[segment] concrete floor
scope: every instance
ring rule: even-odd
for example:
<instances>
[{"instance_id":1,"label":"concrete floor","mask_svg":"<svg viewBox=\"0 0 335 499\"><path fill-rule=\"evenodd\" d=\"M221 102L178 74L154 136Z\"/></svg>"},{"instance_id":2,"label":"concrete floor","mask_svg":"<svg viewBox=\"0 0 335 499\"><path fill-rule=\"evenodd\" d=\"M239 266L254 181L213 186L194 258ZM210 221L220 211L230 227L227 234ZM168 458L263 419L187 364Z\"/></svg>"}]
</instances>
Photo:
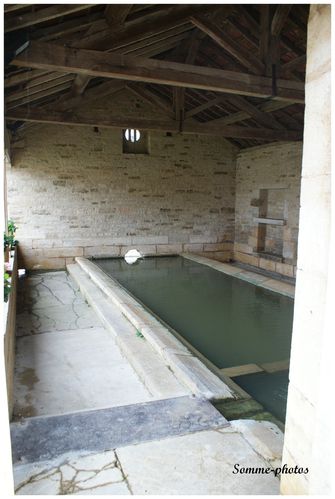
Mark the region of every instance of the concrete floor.
<instances>
[{"instance_id":1,"label":"concrete floor","mask_svg":"<svg viewBox=\"0 0 335 499\"><path fill-rule=\"evenodd\" d=\"M146 342L136 335L136 328L131 329L129 323L124 325L131 336L132 356L136 349L133 342L138 341L137 361L155 365L153 372L144 367L154 377L150 386L157 387L157 392L149 391L122 354L111 333L102 326L92 309L84 300L76 285L66 272L32 273L21 282L18 297L16 370L15 379L15 419L25 421L13 424L24 427L33 415L44 419L59 414L71 413L60 418L72 418L77 411L122 406L118 410L129 410L128 404L133 404L138 420L136 427L140 434L143 425L144 438L136 443L129 444L129 438L135 431L128 423L125 441L118 437L123 434L111 422L106 430L114 431L122 444L103 446L103 453L89 448L55 454L55 458L30 462L18 459L13 468L16 494L33 495L79 494L84 495L177 494L267 494L275 495L279 493L279 480L272 471L268 474L233 474L234 465L273 469L280 465L283 437L276 425L262 421L234 421L229 424L217 413L225 423L218 427L213 424L202 430L190 424L185 435L178 429L187 422L185 411L166 412L167 416L182 418L170 427L167 423L162 430L163 438L145 430L145 425L159 429L157 413L144 417L143 404L160 399L163 404L180 404L189 397L192 403L192 395L179 382ZM92 419L91 430L99 438L97 420ZM200 419L192 409L189 417L198 424ZM116 328L122 327L123 318L116 315ZM164 371L164 381L168 383L162 393L161 380ZM90 418L89 413L79 412L80 417ZM38 432L36 440L41 441L42 437ZM56 423L54 432L61 431ZM206 402L213 412L213 406ZM95 418L100 416L95 410Z\"/></svg>"}]
</instances>

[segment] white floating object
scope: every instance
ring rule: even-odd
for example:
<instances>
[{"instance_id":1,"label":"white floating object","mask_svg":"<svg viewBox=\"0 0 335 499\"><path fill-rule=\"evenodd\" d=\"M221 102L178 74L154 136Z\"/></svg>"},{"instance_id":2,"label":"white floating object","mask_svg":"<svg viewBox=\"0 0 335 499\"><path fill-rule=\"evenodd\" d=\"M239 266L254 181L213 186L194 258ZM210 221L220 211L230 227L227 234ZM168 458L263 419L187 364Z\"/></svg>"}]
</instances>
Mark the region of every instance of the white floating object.
<instances>
[{"instance_id":1,"label":"white floating object","mask_svg":"<svg viewBox=\"0 0 335 499\"><path fill-rule=\"evenodd\" d=\"M135 263L138 259L142 257L141 253L137 250L135 249L131 249L133 250L129 250L125 255L124 258L126 262L126 263L131 264Z\"/></svg>"}]
</instances>

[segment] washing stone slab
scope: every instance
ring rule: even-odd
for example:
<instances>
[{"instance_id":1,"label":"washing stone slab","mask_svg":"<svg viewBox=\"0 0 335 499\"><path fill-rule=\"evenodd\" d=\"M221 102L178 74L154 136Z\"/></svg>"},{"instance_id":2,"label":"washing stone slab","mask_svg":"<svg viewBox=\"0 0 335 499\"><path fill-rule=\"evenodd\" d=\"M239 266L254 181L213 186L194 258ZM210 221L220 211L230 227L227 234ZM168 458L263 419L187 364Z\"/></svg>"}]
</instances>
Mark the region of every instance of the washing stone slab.
<instances>
[{"instance_id":1,"label":"washing stone slab","mask_svg":"<svg viewBox=\"0 0 335 499\"><path fill-rule=\"evenodd\" d=\"M124 406L53 416L29 418L19 423L11 423L12 454L14 463L27 463L54 459L58 456L71 451L99 452L148 441L163 439L168 437L187 434L203 430L222 428L231 425L206 399L185 396Z\"/></svg>"},{"instance_id":2,"label":"washing stone slab","mask_svg":"<svg viewBox=\"0 0 335 499\"><path fill-rule=\"evenodd\" d=\"M213 400L218 400L224 398L235 398L234 389L229 387L221 378L216 375L201 361L180 342L176 338L166 327L164 336L158 334L164 327L152 314L134 298L124 290L120 284L114 279L106 274L90 260L82 257L76 257L76 261L79 266L119 309L125 316L146 339L162 358L170 370L175 374L177 378L186 388L191 390L195 395ZM72 273L73 266L69 265L68 270ZM118 300L122 291L122 301Z\"/></svg>"}]
</instances>

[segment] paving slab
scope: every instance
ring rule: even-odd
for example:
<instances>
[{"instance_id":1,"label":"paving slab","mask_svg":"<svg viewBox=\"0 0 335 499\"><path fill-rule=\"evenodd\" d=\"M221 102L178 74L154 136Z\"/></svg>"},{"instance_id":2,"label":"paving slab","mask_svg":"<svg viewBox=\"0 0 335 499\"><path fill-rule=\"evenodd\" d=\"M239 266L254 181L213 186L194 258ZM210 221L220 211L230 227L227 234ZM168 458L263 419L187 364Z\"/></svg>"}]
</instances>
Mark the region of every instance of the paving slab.
<instances>
[{"instance_id":1,"label":"paving slab","mask_svg":"<svg viewBox=\"0 0 335 499\"><path fill-rule=\"evenodd\" d=\"M60 456L60 458L50 461L44 461L40 463L34 463L14 466L14 475L15 491L16 495L38 495L42 494L51 495L103 495L107 494L112 495L129 495L130 493L127 483L113 451L108 451L103 453L84 455L71 453Z\"/></svg>"},{"instance_id":2,"label":"paving slab","mask_svg":"<svg viewBox=\"0 0 335 499\"><path fill-rule=\"evenodd\" d=\"M230 425L227 421L208 401L194 397L179 397L172 399L168 399L105 409L68 414L60 416L38 417L30 418L20 423L11 423L12 454L14 462L35 462L53 459L62 454L72 451L96 452L109 450L122 446L150 440L157 440L174 435L179 435L211 428L221 428Z\"/></svg>"},{"instance_id":3,"label":"paving slab","mask_svg":"<svg viewBox=\"0 0 335 499\"><path fill-rule=\"evenodd\" d=\"M23 416L53 415L82 410L108 407L146 401L153 399L150 394L120 351L111 334L105 329L101 327L48 333L17 338L17 349L14 388L14 414L16 418Z\"/></svg>"},{"instance_id":4,"label":"paving slab","mask_svg":"<svg viewBox=\"0 0 335 499\"><path fill-rule=\"evenodd\" d=\"M279 495L279 481L272 472L268 474L257 473L253 474L234 474L234 465L238 464L243 467L268 468L268 463L257 454L239 433L234 433L230 429L219 431L205 431L159 441L130 446L118 449L116 453L133 494L138 495L222 495L226 494L235 495Z\"/></svg>"}]
</instances>

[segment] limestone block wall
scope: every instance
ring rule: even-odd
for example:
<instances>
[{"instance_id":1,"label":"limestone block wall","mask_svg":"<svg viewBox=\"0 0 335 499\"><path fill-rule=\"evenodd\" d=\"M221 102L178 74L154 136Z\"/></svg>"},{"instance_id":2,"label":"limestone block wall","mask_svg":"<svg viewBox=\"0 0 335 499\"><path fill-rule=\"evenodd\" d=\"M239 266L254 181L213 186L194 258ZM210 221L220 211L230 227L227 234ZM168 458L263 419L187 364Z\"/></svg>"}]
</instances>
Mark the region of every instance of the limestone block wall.
<instances>
[{"instance_id":1,"label":"limestone block wall","mask_svg":"<svg viewBox=\"0 0 335 499\"><path fill-rule=\"evenodd\" d=\"M149 154L123 154L122 149L122 130L52 125L39 125L27 130L24 138L13 143L13 163L8 172L8 212L18 225L17 238L20 242L21 262L29 268L62 268L76 256L122 255L130 248L136 247L145 254L165 254L192 251L223 260L230 258L234 235L235 167L236 149L222 138L149 132ZM148 114L145 104L129 94L123 93L117 99L117 105L126 109L135 109L139 116ZM102 104L97 104L97 112L101 111Z\"/></svg>"},{"instance_id":2,"label":"limestone block wall","mask_svg":"<svg viewBox=\"0 0 335 499\"><path fill-rule=\"evenodd\" d=\"M283 475L281 481L281 493L291 495L301 494L308 495L334 495L334 473L332 455L334 450L333 433L332 394L334 338L334 270L334 229L332 236L331 211L331 11L331 6L313 4L310 8L307 45L306 100L299 231L297 275L287 410L283 462L291 466L308 467L308 474Z\"/></svg>"},{"instance_id":3,"label":"limestone block wall","mask_svg":"<svg viewBox=\"0 0 335 499\"><path fill-rule=\"evenodd\" d=\"M298 227L302 146L300 142L283 143L285 142L256 147L240 151L237 157L236 174L235 231L234 257L236 260L293 277L295 273ZM256 219L262 216L275 219L284 219L284 225L269 225L260 227ZM266 230L265 247L263 252L259 251L258 243L260 235L259 230ZM271 253L277 253L282 252L281 258L273 258ZM263 200L265 195L267 199L265 204ZM266 204L265 212L261 212Z\"/></svg>"}]
</instances>

